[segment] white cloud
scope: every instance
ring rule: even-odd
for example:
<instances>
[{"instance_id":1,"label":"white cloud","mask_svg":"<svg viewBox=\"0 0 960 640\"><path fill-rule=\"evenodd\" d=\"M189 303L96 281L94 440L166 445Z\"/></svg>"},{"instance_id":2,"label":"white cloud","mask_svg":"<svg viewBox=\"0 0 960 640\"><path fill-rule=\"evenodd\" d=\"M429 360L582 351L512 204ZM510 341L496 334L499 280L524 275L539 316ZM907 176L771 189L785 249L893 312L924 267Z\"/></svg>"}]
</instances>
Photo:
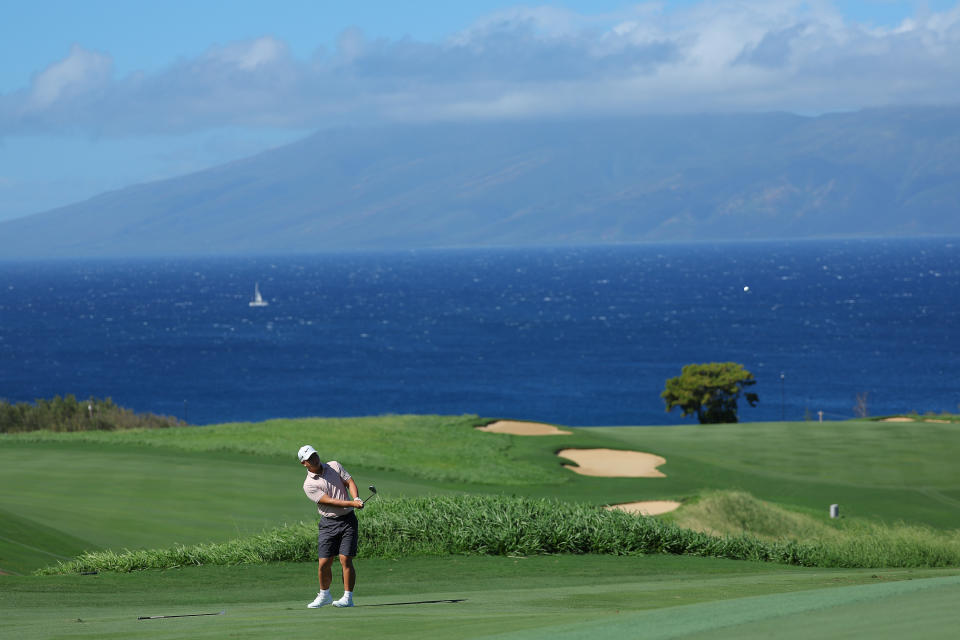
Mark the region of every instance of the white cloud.
<instances>
[{"instance_id":1,"label":"white cloud","mask_svg":"<svg viewBox=\"0 0 960 640\"><path fill-rule=\"evenodd\" d=\"M261 67L282 61L287 56L287 48L284 43L272 37L267 36L250 41L235 43L222 48L212 50L208 55L210 59L222 62L244 71L254 71Z\"/></svg>"},{"instance_id":2,"label":"white cloud","mask_svg":"<svg viewBox=\"0 0 960 640\"><path fill-rule=\"evenodd\" d=\"M340 56L343 61L348 63L361 57L365 48L365 41L363 33L358 27L350 27L342 32L337 43L337 49Z\"/></svg>"},{"instance_id":3,"label":"white cloud","mask_svg":"<svg viewBox=\"0 0 960 640\"><path fill-rule=\"evenodd\" d=\"M73 45L67 57L55 63L36 75L32 83L28 100L28 109L47 109L62 99L76 98L108 85L112 74L112 59L107 55L87 50L78 45Z\"/></svg>"},{"instance_id":4,"label":"white cloud","mask_svg":"<svg viewBox=\"0 0 960 640\"><path fill-rule=\"evenodd\" d=\"M293 58L284 42L269 36L214 48L192 60L181 61L159 72L114 79L110 57L75 46L67 57L38 74L29 89L0 97L0 134L72 130L111 135L196 131L221 126L319 127L332 122L370 122L401 119L493 118L676 111L751 110L825 111L901 103L960 103L960 5L948 11L919 14L894 27L882 28L849 22L827 0L715 0L668 12L663 3L643 3L616 13L590 16L555 8L519 8L495 13L441 43L366 38L357 27L343 32L334 52L307 61Z\"/></svg>"}]
</instances>

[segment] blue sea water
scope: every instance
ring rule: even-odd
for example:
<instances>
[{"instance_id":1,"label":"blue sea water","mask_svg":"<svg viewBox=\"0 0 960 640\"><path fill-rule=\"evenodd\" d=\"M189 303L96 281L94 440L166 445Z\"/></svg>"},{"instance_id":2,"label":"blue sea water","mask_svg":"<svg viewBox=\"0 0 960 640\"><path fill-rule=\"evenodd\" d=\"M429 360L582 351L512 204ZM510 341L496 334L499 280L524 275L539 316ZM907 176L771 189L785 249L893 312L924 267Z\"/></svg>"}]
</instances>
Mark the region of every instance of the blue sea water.
<instances>
[{"instance_id":1,"label":"blue sea water","mask_svg":"<svg viewBox=\"0 0 960 640\"><path fill-rule=\"evenodd\" d=\"M109 397L129 408L180 417L196 424L304 416L352 416L397 413L474 414L587 426L695 422L665 411L660 395L666 380L693 362L736 361L755 374L760 402L754 409L741 402L741 421L827 419L853 417L857 394L866 394L870 414L959 410L960 386L960 239L910 239L384 252L275 257L118 261L0 262L0 397L15 402L62 395ZM257 282L269 307L248 306Z\"/></svg>"}]
</instances>

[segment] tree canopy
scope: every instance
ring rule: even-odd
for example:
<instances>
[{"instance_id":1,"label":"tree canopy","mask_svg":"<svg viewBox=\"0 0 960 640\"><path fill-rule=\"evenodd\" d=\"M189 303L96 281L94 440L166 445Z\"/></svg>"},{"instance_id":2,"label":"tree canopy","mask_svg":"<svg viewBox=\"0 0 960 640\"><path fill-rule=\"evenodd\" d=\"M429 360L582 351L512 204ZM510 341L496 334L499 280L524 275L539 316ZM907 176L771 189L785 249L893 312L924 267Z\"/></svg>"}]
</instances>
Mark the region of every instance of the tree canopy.
<instances>
[{"instance_id":1,"label":"tree canopy","mask_svg":"<svg viewBox=\"0 0 960 640\"><path fill-rule=\"evenodd\" d=\"M666 411L670 412L677 407L681 408L683 418L696 413L700 424L715 423L738 423L738 401L742 393L749 406L756 406L759 399L757 394L743 390L757 383L752 374L741 365L734 362L690 364L683 367L681 375L667 380L665 390L660 394L666 404Z\"/></svg>"}]
</instances>

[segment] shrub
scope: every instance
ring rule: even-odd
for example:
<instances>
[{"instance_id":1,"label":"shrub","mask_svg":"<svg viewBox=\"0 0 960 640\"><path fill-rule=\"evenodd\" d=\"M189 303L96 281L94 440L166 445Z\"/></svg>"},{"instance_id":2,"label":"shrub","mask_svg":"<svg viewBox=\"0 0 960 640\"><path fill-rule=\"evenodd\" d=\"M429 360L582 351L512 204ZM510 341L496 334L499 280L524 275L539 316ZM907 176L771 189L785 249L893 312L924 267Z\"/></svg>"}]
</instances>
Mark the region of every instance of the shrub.
<instances>
[{"instance_id":1,"label":"shrub","mask_svg":"<svg viewBox=\"0 0 960 640\"><path fill-rule=\"evenodd\" d=\"M163 428L185 424L175 418L150 414L137 414L130 410L118 406L109 398L103 400L92 397L84 401L78 401L72 394L61 397L57 395L52 400L38 399L32 404L24 402L13 404L0 399L0 433L16 433L43 430L62 432L69 432L99 430L113 430L139 428Z\"/></svg>"}]
</instances>

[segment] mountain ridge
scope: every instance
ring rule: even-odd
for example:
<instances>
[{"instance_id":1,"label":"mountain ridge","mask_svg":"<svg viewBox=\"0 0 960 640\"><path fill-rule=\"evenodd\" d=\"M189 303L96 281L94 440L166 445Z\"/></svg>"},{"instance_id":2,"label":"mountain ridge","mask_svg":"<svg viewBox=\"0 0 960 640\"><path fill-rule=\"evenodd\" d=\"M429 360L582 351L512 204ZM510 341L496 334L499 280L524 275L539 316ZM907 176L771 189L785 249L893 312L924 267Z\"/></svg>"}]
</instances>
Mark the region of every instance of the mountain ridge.
<instances>
[{"instance_id":1,"label":"mountain ridge","mask_svg":"<svg viewBox=\"0 0 960 640\"><path fill-rule=\"evenodd\" d=\"M421 124L327 130L260 154L187 175L111 191L82 202L0 224L0 236L8 238L3 253L7 258L158 256L301 252L329 250L770 239L866 235L871 236L960 234L960 106L875 109L811 117L783 113L655 116L598 120Z\"/></svg>"}]
</instances>

